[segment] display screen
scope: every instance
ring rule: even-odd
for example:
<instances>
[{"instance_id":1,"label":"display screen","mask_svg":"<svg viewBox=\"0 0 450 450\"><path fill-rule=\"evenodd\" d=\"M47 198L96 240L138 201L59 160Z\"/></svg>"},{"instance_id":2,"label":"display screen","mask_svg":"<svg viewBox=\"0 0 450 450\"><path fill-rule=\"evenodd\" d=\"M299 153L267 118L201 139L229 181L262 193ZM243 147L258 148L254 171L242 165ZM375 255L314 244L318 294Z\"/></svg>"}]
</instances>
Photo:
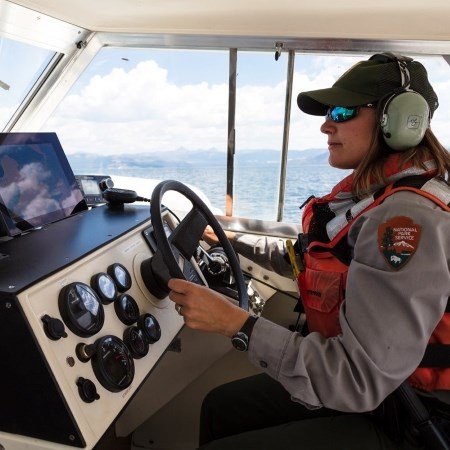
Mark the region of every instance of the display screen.
<instances>
[{"instance_id":1,"label":"display screen","mask_svg":"<svg viewBox=\"0 0 450 450\"><path fill-rule=\"evenodd\" d=\"M100 195L101 191L98 183L97 180L93 179L87 179L81 178L80 180L82 189L85 195Z\"/></svg>"},{"instance_id":2,"label":"display screen","mask_svg":"<svg viewBox=\"0 0 450 450\"><path fill-rule=\"evenodd\" d=\"M59 141L55 133L0 133L0 207L3 229L0 229L0 234L14 236L64 218L88 208L77 182Z\"/></svg>"}]
</instances>

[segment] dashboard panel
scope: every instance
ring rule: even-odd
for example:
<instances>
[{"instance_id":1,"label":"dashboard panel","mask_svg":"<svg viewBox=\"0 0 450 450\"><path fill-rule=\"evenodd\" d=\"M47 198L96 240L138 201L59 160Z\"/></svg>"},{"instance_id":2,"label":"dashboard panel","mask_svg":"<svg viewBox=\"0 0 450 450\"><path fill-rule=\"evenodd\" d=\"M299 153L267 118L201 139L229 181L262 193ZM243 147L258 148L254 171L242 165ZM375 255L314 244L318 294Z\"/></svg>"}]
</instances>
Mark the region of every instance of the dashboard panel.
<instances>
[{"instance_id":1,"label":"dashboard panel","mask_svg":"<svg viewBox=\"0 0 450 450\"><path fill-rule=\"evenodd\" d=\"M148 206L126 205L122 208L110 208L106 204L24 236L0 243L0 271L0 347L4 356L2 364L5 368L0 375L1 396L10 406L7 412L0 413L0 444L9 449L30 448L42 449L63 448L92 448L134 395L183 326L183 322L168 298L158 299L149 292L141 274L141 263L152 257L154 251L145 236L151 226Z\"/></svg>"}]
</instances>

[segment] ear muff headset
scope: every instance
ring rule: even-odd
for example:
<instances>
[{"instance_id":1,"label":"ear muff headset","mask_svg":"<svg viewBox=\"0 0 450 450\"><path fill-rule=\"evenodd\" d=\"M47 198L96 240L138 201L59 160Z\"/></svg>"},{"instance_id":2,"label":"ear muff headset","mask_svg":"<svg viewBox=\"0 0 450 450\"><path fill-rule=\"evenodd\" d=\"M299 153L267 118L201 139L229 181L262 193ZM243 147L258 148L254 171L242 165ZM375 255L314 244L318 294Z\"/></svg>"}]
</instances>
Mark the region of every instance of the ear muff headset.
<instances>
[{"instance_id":1,"label":"ear muff headset","mask_svg":"<svg viewBox=\"0 0 450 450\"><path fill-rule=\"evenodd\" d=\"M381 101L380 125L384 140L389 147L396 151L404 151L419 144L422 140L426 131L430 124L430 109L428 104L424 97L418 93L410 89L410 74L406 64L413 59L405 57L388 54L374 55L386 57L386 62L398 62L402 85L397 91Z\"/></svg>"},{"instance_id":2,"label":"ear muff headset","mask_svg":"<svg viewBox=\"0 0 450 450\"><path fill-rule=\"evenodd\" d=\"M386 102L381 115L380 125L384 140L389 147L396 151L404 151L419 144L423 138L430 121L430 113L429 106L425 99L419 94L413 91L405 91L401 93L392 95Z\"/></svg>"}]
</instances>

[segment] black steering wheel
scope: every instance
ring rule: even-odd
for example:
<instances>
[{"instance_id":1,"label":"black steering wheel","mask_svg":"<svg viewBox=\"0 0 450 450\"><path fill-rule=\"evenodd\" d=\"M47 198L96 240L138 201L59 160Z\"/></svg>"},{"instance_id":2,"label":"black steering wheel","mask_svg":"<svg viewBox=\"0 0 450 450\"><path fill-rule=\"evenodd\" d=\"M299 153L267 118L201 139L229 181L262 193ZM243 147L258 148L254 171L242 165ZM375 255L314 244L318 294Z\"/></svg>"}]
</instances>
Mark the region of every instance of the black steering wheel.
<instances>
[{"instance_id":1,"label":"black steering wheel","mask_svg":"<svg viewBox=\"0 0 450 450\"><path fill-rule=\"evenodd\" d=\"M159 298L165 297L168 293L167 283L170 278L176 278L187 279L179 265L178 261L180 253L187 262L196 254L206 226L210 225L215 233L225 253L234 276L238 296L239 306L248 311L248 296L243 274L236 254L217 219L197 194L180 182L173 180L161 181L154 189L151 198L150 209L152 226L157 245L157 250L154 256L149 260L144 261L141 266L144 282L151 292ZM193 207L168 237L164 225L162 215L162 197L166 191L176 191L192 202ZM203 284L199 278L194 277L191 281Z\"/></svg>"}]
</instances>

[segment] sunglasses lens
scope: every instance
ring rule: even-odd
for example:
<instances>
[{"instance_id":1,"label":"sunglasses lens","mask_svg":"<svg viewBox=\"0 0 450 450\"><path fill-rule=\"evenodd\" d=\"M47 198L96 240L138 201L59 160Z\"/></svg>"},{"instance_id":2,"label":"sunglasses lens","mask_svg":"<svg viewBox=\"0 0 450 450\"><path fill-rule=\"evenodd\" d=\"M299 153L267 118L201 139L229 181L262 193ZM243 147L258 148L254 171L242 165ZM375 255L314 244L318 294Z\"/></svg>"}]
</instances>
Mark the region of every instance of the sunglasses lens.
<instances>
[{"instance_id":1,"label":"sunglasses lens","mask_svg":"<svg viewBox=\"0 0 450 450\"><path fill-rule=\"evenodd\" d=\"M335 122L337 123L346 121L355 117L357 113L358 109L357 107L352 107L348 108L346 107L337 106L330 108L328 114L331 119Z\"/></svg>"}]
</instances>

